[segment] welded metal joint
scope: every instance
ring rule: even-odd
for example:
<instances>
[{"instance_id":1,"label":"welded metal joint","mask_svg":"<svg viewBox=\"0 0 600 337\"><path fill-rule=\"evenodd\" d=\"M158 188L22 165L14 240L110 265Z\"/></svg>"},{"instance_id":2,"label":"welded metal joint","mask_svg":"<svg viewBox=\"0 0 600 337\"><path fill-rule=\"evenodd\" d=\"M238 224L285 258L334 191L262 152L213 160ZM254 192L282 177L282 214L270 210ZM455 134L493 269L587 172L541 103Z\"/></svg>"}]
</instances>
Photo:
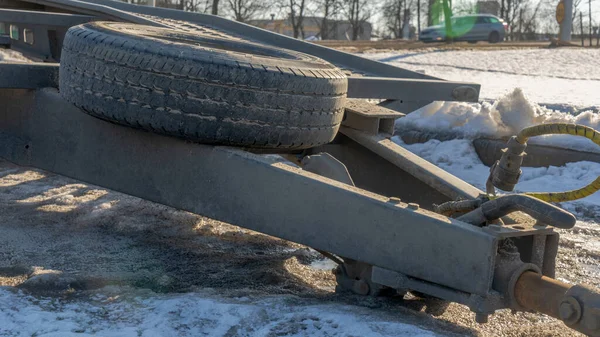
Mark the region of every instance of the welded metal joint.
<instances>
[{"instance_id":1,"label":"welded metal joint","mask_svg":"<svg viewBox=\"0 0 600 337\"><path fill-rule=\"evenodd\" d=\"M347 99L345 109L345 113L342 125L358 130L364 131L372 135L383 134L390 138L393 135L394 131L395 120L405 116L405 114L377 105L368 102L362 99Z\"/></svg>"},{"instance_id":2,"label":"welded metal joint","mask_svg":"<svg viewBox=\"0 0 600 337\"><path fill-rule=\"evenodd\" d=\"M353 186L355 185L345 165L334 157L328 153L324 152L313 155L306 156L301 159L300 164L303 169L309 172L311 172L339 182Z\"/></svg>"},{"instance_id":3,"label":"welded metal joint","mask_svg":"<svg viewBox=\"0 0 600 337\"><path fill-rule=\"evenodd\" d=\"M530 263L524 263L521 259L520 254L517 248L510 239L503 241L498 251L494 273L492 288L504 295L504 300L506 307L521 311L526 311L527 309L520 305L515 294L515 288L520 276L525 272L530 271L541 275L541 271L539 267Z\"/></svg>"}]
</instances>

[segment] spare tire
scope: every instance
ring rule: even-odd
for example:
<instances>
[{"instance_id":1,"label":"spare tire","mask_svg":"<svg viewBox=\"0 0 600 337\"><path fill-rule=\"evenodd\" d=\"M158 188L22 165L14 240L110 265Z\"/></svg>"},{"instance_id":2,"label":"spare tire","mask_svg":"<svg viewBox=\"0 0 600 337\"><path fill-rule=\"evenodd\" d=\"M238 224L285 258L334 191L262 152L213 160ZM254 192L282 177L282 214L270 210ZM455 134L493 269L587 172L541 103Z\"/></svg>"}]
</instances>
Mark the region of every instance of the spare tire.
<instances>
[{"instance_id":1,"label":"spare tire","mask_svg":"<svg viewBox=\"0 0 600 337\"><path fill-rule=\"evenodd\" d=\"M61 59L59 78L59 87L61 96L90 115L121 124L203 143L271 149L303 149L330 142L337 132L342 119L348 82L342 71L326 61L306 54L237 39L228 39L155 27L113 22L95 22L69 28L65 37Z\"/></svg>"}]
</instances>

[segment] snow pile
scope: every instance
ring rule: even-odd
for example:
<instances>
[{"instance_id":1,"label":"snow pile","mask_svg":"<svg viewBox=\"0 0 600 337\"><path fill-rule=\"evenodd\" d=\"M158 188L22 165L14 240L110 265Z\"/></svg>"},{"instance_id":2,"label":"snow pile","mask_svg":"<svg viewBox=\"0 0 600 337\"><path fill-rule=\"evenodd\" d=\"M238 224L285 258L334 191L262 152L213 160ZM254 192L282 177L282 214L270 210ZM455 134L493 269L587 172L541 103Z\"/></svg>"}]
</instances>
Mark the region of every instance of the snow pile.
<instances>
[{"instance_id":1,"label":"snow pile","mask_svg":"<svg viewBox=\"0 0 600 337\"><path fill-rule=\"evenodd\" d=\"M16 62L27 63L31 63L32 61L23 56L21 53L8 49L0 49L0 62Z\"/></svg>"},{"instance_id":2,"label":"snow pile","mask_svg":"<svg viewBox=\"0 0 600 337\"><path fill-rule=\"evenodd\" d=\"M0 336L108 336L123 337L213 336L348 336L437 336L431 332L397 321L384 320L370 309L339 305L318 305L307 303L292 297L278 297L255 299L244 297L227 300L206 294L193 293L169 295L160 295L149 292L123 289L112 295L96 294L84 301L80 300L65 301L55 298L37 298L14 292L0 289Z\"/></svg>"},{"instance_id":3,"label":"snow pile","mask_svg":"<svg viewBox=\"0 0 600 337\"><path fill-rule=\"evenodd\" d=\"M434 102L398 120L396 126L399 131L408 130L419 130L438 133L452 133L458 137L471 139L481 137L500 138L509 137L516 134L525 127L547 123L568 123L583 124L600 131L600 114L589 110L573 115L549 109L533 103L525 94L522 89L516 88L493 103L484 102L480 104L455 102ZM600 151L594 143L584 138L565 135L557 136L543 136L530 139L532 143L539 143L590 151Z\"/></svg>"},{"instance_id":4,"label":"snow pile","mask_svg":"<svg viewBox=\"0 0 600 337\"><path fill-rule=\"evenodd\" d=\"M391 139L403 147L420 156L439 167L479 188L485 191L485 183L489 175L489 168L481 163L470 140L460 139L442 142L435 140L431 140L425 143L420 143L409 145L405 144L397 135ZM568 163L561 167L522 167L523 172L518 183L515 188L515 192L557 192L577 189L590 183L600 175L600 163L586 162ZM575 205L582 204L594 206L600 206L600 192L586 198L576 201L564 203L563 207L573 209Z\"/></svg>"}]
</instances>

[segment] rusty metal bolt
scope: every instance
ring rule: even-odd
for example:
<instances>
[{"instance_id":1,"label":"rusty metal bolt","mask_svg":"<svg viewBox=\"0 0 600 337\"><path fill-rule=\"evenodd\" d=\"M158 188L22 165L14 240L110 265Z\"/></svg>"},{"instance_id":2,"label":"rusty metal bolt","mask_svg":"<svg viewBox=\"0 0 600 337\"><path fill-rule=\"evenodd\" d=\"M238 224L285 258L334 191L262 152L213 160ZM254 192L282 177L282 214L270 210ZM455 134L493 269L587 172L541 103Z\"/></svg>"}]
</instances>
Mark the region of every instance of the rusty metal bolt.
<instances>
[{"instance_id":1,"label":"rusty metal bolt","mask_svg":"<svg viewBox=\"0 0 600 337\"><path fill-rule=\"evenodd\" d=\"M401 199L397 197L390 197L388 200L389 203L395 204L399 204L401 201Z\"/></svg>"},{"instance_id":2,"label":"rusty metal bolt","mask_svg":"<svg viewBox=\"0 0 600 337\"><path fill-rule=\"evenodd\" d=\"M413 210L417 210L421 207L418 204L414 203L409 203L408 206L408 208Z\"/></svg>"}]
</instances>

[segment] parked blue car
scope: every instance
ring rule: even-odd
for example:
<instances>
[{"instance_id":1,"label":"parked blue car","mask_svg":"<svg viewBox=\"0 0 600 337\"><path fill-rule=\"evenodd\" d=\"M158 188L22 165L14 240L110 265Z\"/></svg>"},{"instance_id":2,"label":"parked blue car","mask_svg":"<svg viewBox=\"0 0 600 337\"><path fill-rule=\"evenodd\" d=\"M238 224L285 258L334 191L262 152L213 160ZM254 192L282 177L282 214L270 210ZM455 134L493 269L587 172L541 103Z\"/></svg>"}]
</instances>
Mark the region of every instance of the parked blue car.
<instances>
[{"instance_id":1,"label":"parked blue car","mask_svg":"<svg viewBox=\"0 0 600 337\"><path fill-rule=\"evenodd\" d=\"M468 41L474 43L478 41L487 41L491 43L497 43L504 40L508 26L504 20L496 16L487 14L479 14L475 15L457 16L451 18L452 28L452 34L451 36L454 41ZM422 29L418 39L423 42L438 42L446 40L445 26L443 22L439 25L432 26Z\"/></svg>"}]
</instances>

